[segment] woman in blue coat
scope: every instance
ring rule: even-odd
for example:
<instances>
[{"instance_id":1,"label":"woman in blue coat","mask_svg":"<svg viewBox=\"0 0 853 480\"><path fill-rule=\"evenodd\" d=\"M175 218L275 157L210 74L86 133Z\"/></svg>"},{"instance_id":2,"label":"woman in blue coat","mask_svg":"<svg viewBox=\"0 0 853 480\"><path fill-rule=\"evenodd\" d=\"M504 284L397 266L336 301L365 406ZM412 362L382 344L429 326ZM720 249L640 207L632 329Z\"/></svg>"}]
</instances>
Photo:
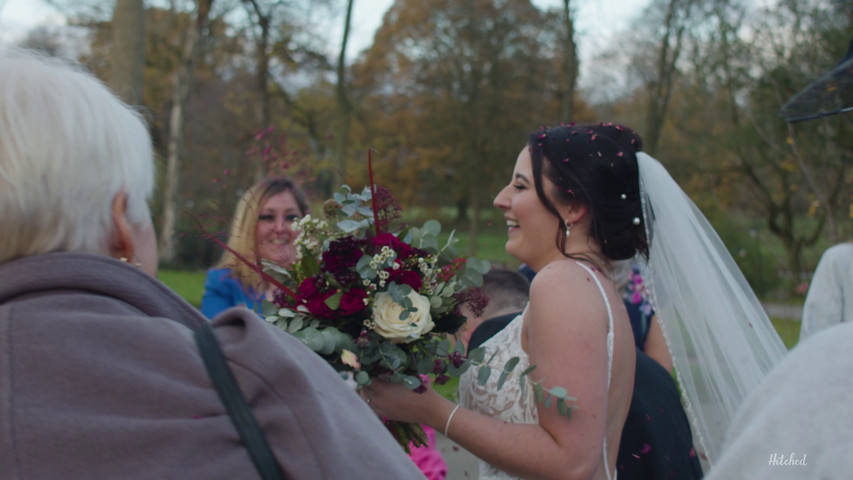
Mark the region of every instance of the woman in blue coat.
<instances>
[{"instance_id":1,"label":"woman in blue coat","mask_svg":"<svg viewBox=\"0 0 853 480\"><path fill-rule=\"evenodd\" d=\"M293 224L308 212L308 204L302 191L288 178L276 177L265 180L249 189L238 202L232 223L227 244L230 250L226 250L215 267L208 272L201 307L203 315L211 318L228 308L241 305L260 313L261 300L270 299L273 290L253 267L238 258L231 250L262 267L262 262L269 262L286 268L292 264L296 254L294 242L298 234Z\"/></svg>"}]
</instances>

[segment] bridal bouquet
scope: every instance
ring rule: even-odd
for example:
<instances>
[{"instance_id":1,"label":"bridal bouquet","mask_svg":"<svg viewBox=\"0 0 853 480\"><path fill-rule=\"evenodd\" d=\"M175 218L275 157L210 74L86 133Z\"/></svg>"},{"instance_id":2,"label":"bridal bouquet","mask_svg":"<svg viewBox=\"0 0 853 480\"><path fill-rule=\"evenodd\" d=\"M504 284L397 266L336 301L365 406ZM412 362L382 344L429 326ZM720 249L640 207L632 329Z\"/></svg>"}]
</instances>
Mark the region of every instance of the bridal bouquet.
<instances>
[{"instance_id":1,"label":"bridal bouquet","mask_svg":"<svg viewBox=\"0 0 853 480\"><path fill-rule=\"evenodd\" d=\"M465 355L463 342L451 342L447 334L454 334L466 321L461 309L466 305L477 314L484 307L486 300L477 287L482 284L482 275L490 269L486 261L461 258L455 253L453 235L442 245L438 238L442 226L433 219L418 227L401 227L392 231L392 222L399 216L400 208L386 189L372 185L357 194L345 185L323 207L323 219L309 215L298 221L297 261L288 269L271 267L266 271L278 281L279 290L263 313L267 320L296 337L324 358L345 377L354 379L358 386L368 385L373 377L401 383L416 391L424 391L430 379L439 385L461 375L472 363ZM385 422L406 449L410 441L420 446L425 440L421 426L396 422Z\"/></svg>"}]
</instances>

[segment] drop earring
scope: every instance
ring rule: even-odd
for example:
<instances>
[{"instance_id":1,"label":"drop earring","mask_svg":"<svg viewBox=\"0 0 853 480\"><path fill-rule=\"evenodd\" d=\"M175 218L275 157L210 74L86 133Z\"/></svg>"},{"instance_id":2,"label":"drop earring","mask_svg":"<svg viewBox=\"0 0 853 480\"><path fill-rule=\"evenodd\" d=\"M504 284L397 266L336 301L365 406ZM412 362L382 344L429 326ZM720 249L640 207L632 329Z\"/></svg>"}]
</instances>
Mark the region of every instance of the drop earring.
<instances>
[{"instance_id":1,"label":"drop earring","mask_svg":"<svg viewBox=\"0 0 853 480\"><path fill-rule=\"evenodd\" d=\"M569 238L571 233L571 228L573 224L569 223L567 219L564 223L565 227L565 234L566 238Z\"/></svg>"}]
</instances>

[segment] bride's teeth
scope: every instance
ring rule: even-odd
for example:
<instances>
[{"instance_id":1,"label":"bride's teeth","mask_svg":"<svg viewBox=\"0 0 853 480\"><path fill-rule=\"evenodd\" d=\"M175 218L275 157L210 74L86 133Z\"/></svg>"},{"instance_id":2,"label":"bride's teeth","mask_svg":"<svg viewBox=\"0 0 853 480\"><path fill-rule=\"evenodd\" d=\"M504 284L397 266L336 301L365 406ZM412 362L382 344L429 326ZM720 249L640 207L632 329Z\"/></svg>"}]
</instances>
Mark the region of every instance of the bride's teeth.
<instances>
[{"instance_id":1,"label":"bride's teeth","mask_svg":"<svg viewBox=\"0 0 853 480\"><path fill-rule=\"evenodd\" d=\"M509 227L518 227L518 222L509 220L507 220L505 224Z\"/></svg>"}]
</instances>

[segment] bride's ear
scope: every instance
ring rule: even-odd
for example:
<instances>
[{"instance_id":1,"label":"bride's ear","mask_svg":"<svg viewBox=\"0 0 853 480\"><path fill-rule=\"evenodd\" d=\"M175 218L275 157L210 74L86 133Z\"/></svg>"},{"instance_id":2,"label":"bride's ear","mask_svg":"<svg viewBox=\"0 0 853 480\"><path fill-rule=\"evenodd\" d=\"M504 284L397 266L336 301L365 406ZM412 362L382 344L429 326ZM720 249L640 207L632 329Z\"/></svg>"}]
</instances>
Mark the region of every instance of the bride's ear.
<instances>
[{"instance_id":1,"label":"bride's ear","mask_svg":"<svg viewBox=\"0 0 853 480\"><path fill-rule=\"evenodd\" d=\"M582 204L578 202L575 202L565 207L565 213L563 217L567 223L572 224L577 223L586 217L588 211L586 205Z\"/></svg>"},{"instance_id":2,"label":"bride's ear","mask_svg":"<svg viewBox=\"0 0 853 480\"><path fill-rule=\"evenodd\" d=\"M112 227L111 238L109 246L109 255L114 258L129 261L134 258L135 248L133 233L134 232L126 216L127 208L127 195L124 190L120 190L113 198L111 209L111 223Z\"/></svg>"}]
</instances>

